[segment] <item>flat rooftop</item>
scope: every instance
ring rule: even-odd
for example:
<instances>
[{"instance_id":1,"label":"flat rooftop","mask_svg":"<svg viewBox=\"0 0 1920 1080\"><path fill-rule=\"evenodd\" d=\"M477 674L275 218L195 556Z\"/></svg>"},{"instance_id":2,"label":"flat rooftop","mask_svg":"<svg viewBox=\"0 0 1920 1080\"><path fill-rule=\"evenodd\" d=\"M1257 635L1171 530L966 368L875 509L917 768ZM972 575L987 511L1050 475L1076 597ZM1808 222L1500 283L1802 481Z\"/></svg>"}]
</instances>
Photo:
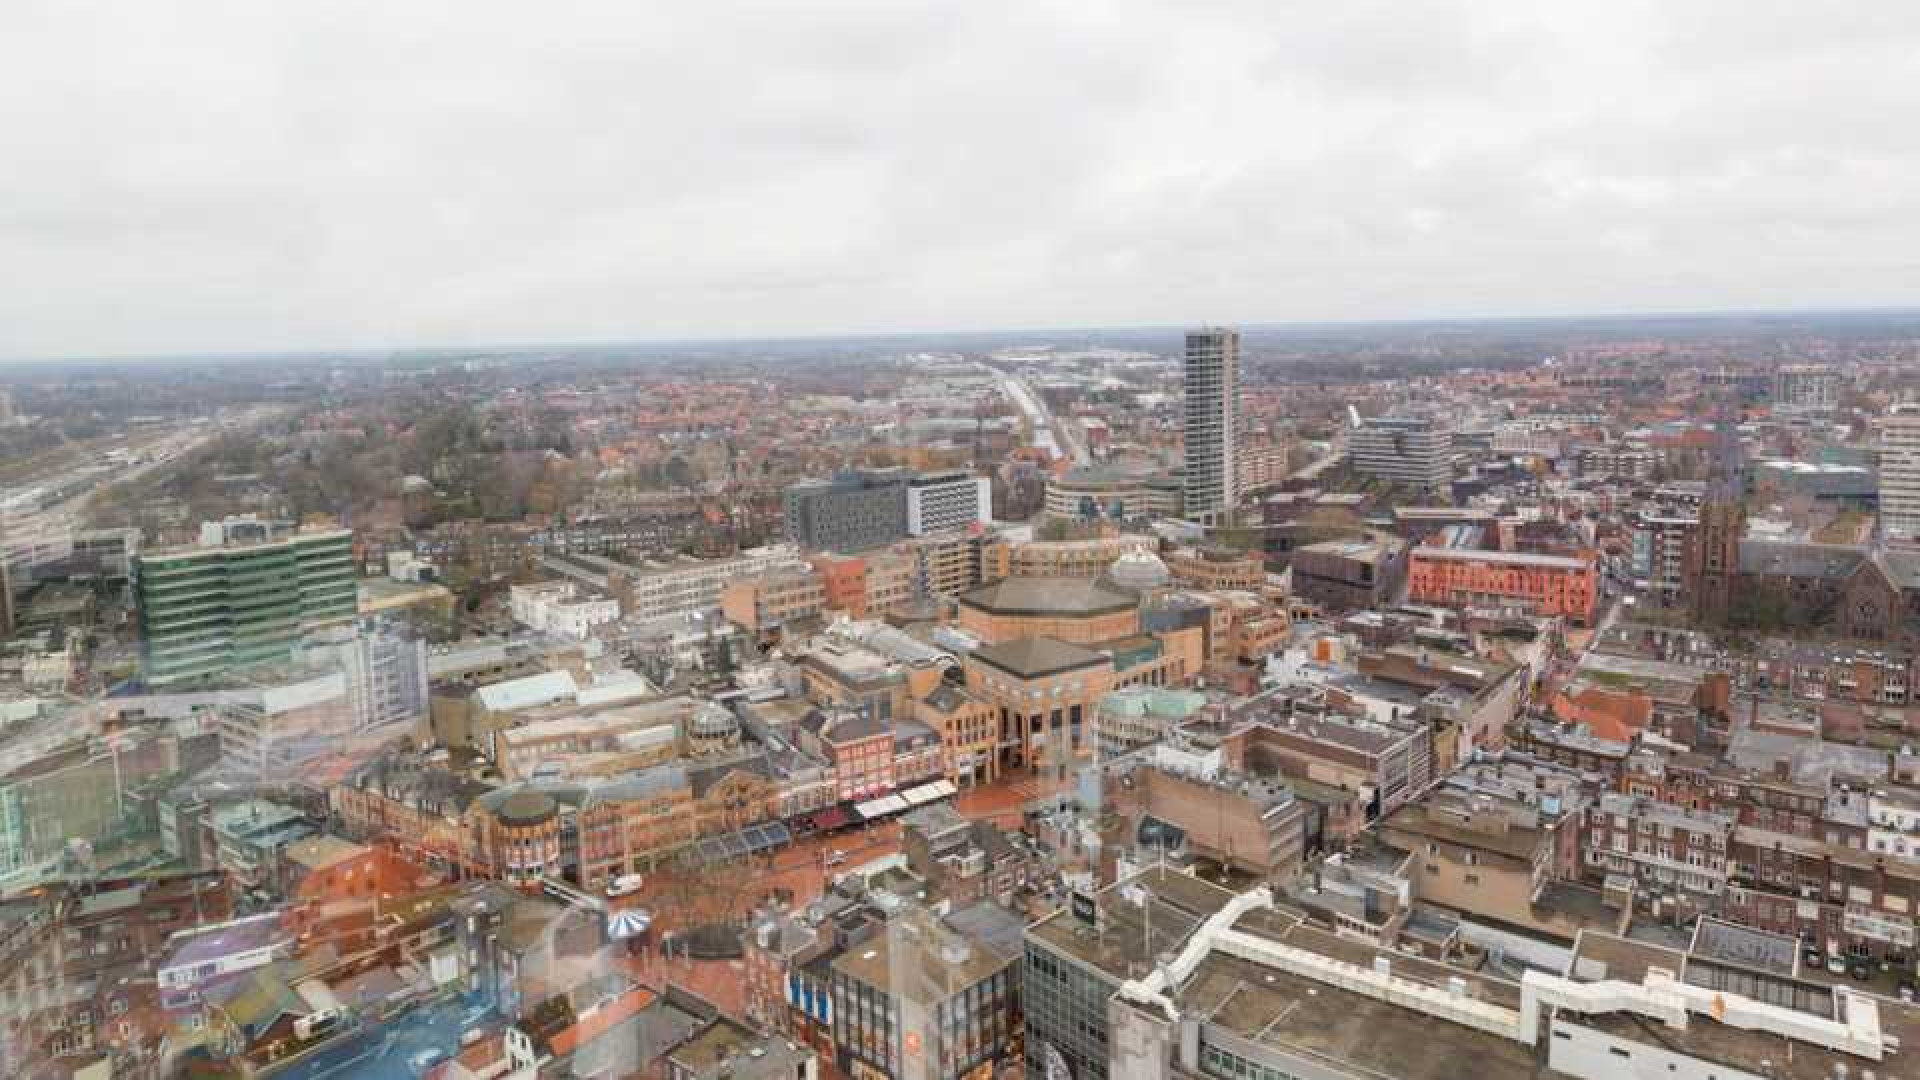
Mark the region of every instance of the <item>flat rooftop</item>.
<instances>
[{"instance_id":1,"label":"flat rooftop","mask_svg":"<svg viewBox=\"0 0 1920 1080\"><path fill-rule=\"evenodd\" d=\"M1421 546L1413 551L1414 558L1474 562L1495 565L1520 566L1574 571L1590 569L1593 564L1591 560L1552 555Z\"/></svg>"},{"instance_id":2,"label":"flat rooftop","mask_svg":"<svg viewBox=\"0 0 1920 1080\"><path fill-rule=\"evenodd\" d=\"M1117 982L1144 973L1155 957L1184 941L1209 916L1222 909L1235 893L1178 870L1156 867L1102 890L1095 899L1103 914L1103 925L1097 928L1077 920L1069 909L1054 913L1028 929L1028 936L1104 973ZM1151 920L1146 909L1129 898L1144 896L1151 907Z\"/></svg>"},{"instance_id":3,"label":"flat rooftop","mask_svg":"<svg viewBox=\"0 0 1920 1080\"><path fill-rule=\"evenodd\" d=\"M1458 1080L1466 1068L1478 1080L1529 1080L1537 1075L1531 1049L1509 1040L1313 981L1292 976L1215 952L1201 963L1181 996L1184 1005L1241 1038L1335 1066L1400 1080Z\"/></svg>"}]
</instances>

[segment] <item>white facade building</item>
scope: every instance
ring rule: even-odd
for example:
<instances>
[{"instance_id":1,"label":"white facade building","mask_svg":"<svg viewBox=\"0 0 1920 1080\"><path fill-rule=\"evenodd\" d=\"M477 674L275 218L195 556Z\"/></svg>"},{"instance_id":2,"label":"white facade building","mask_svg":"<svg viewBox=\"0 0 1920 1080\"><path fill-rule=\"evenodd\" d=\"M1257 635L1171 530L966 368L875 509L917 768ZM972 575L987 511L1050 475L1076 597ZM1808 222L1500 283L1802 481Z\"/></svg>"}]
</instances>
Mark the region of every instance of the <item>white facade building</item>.
<instances>
[{"instance_id":1,"label":"white facade building","mask_svg":"<svg viewBox=\"0 0 1920 1080\"><path fill-rule=\"evenodd\" d=\"M570 582L551 582L531 585L515 585L510 588L510 610L515 621L536 631L579 642L590 637L594 627L617 620L620 616L619 603L611 599L592 600L578 599L576 586Z\"/></svg>"},{"instance_id":2,"label":"white facade building","mask_svg":"<svg viewBox=\"0 0 1920 1080\"><path fill-rule=\"evenodd\" d=\"M907 533L913 537L991 523L991 480L963 472L947 472L922 475L912 480L907 487Z\"/></svg>"},{"instance_id":3,"label":"white facade building","mask_svg":"<svg viewBox=\"0 0 1920 1080\"><path fill-rule=\"evenodd\" d=\"M1920 544L1920 406L1898 406L1881 420L1879 491L1878 501L1882 536L1888 543L1908 546Z\"/></svg>"},{"instance_id":4,"label":"white facade building","mask_svg":"<svg viewBox=\"0 0 1920 1080\"><path fill-rule=\"evenodd\" d=\"M627 616L637 620L648 620L664 616L716 611L726 582L740 578L759 576L773 570L806 568L793 545L777 545L745 551L733 557L718 559L698 559L683 557L632 564L625 586L629 593Z\"/></svg>"},{"instance_id":5,"label":"white facade building","mask_svg":"<svg viewBox=\"0 0 1920 1080\"><path fill-rule=\"evenodd\" d=\"M1450 436L1430 419L1422 417L1376 417L1363 420L1348 434L1348 454L1353 471L1404 486L1435 492L1443 491L1450 480L1452 469Z\"/></svg>"}]
</instances>

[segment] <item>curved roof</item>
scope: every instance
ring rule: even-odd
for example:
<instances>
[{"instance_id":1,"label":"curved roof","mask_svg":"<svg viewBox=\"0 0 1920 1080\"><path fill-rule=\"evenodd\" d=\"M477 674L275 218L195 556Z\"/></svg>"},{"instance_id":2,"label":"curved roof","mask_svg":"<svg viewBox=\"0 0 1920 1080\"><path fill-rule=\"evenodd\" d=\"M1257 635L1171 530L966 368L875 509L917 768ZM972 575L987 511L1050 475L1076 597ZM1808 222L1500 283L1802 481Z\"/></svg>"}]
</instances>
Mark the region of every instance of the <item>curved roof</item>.
<instances>
[{"instance_id":1,"label":"curved roof","mask_svg":"<svg viewBox=\"0 0 1920 1080\"><path fill-rule=\"evenodd\" d=\"M697 709L689 722L689 734L703 738L727 738L736 735L739 730L739 722L732 712L725 707L716 703L708 702Z\"/></svg>"},{"instance_id":2,"label":"curved roof","mask_svg":"<svg viewBox=\"0 0 1920 1080\"><path fill-rule=\"evenodd\" d=\"M501 803L496 810L496 816L505 825L522 827L541 824L553 818L557 811L557 804L551 796L538 791L524 790L514 794Z\"/></svg>"},{"instance_id":3,"label":"curved roof","mask_svg":"<svg viewBox=\"0 0 1920 1080\"><path fill-rule=\"evenodd\" d=\"M1166 564L1156 555L1143 551L1134 551L1121 554L1108 569L1108 576L1114 584L1130 589L1148 589L1166 586L1171 581L1171 574Z\"/></svg>"},{"instance_id":4,"label":"curved roof","mask_svg":"<svg viewBox=\"0 0 1920 1080\"><path fill-rule=\"evenodd\" d=\"M1140 604L1137 596L1116 587L1088 579L1047 577L1012 577L973 590L958 597L961 605L997 615L1016 616L1093 616L1135 609Z\"/></svg>"}]
</instances>

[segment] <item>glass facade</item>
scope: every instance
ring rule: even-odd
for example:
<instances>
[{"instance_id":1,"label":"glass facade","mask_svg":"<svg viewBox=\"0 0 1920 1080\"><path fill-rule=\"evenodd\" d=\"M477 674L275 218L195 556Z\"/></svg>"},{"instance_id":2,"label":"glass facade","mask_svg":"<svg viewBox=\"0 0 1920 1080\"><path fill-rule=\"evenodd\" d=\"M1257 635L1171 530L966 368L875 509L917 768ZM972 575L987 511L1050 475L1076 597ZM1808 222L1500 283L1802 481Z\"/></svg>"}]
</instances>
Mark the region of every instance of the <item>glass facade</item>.
<instances>
[{"instance_id":1,"label":"glass facade","mask_svg":"<svg viewBox=\"0 0 1920 1080\"><path fill-rule=\"evenodd\" d=\"M1046 1046L1052 1046L1066 1063L1075 1080L1107 1080L1109 1060L1107 1002L1117 989L1117 982L1030 939L1026 945L1023 999L1027 1024L1026 1047L1026 1075L1029 1080L1046 1080Z\"/></svg>"}]
</instances>

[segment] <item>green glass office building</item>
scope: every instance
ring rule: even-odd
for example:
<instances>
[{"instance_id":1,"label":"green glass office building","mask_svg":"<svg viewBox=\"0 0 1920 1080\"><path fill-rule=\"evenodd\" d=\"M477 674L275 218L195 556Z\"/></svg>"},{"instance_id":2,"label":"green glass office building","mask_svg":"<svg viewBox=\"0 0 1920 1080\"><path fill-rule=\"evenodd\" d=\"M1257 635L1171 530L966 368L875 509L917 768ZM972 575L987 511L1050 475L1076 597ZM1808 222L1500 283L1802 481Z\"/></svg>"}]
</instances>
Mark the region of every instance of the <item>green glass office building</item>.
<instances>
[{"instance_id":1,"label":"green glass office building","mask_svg":"<svg viewBox=\"0 0 1920 1080\"><path fill-rule=\"evenodd\" d=\"M247 542L217 544L141 553L135 570L147 681L152 685L166 685L225 672L239 667L289 658L303 633L321 625L353 618L357 611L357 587L349 529L291 531Z\"/></svg>"}]
</instances>

